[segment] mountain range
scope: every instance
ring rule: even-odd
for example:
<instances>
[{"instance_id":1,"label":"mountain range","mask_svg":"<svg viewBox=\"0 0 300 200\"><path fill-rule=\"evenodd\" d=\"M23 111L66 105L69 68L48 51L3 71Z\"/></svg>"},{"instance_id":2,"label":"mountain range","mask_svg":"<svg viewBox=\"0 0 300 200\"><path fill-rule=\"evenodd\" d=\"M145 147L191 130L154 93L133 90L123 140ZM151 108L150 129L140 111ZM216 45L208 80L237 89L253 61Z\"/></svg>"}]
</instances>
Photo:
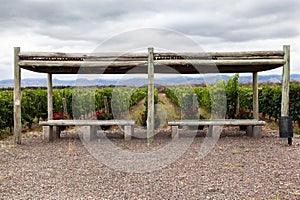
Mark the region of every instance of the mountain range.
<instances>
[{"instance_id":1,"label":"mountain range","mask_svg":"<svg viewBox=\"0 0 300 200\"><path fill-rule=\"evenodd\" d=\"M82 79L70 80L62 80L54 78L53 81L53 87L78 86L132 86L143 86L147 85L147 77L136 77L128 78L124 79L120 78L114 78L106 79L108 78L90 80L81 78ZM155 77L155 84L158 85L187 85L185 84L198 85L208 83L213 83L217 80L223 80L228 81L232 76L227 75L209 76L202 77L198 76L179 75L181 76L174 76L170 77L166 76L161 76ZM22 87L47 87L47 78L26 78L21 80ZM259 75L259 83L281 83L281 75ZM0 80L0 88L14 88L14 79L8 79L6 80ZM252 76L239 76L239 84L247 84L252 82ZM300 82L300 74L291 74L291 81Z\"/></svg>"}]
</instances>

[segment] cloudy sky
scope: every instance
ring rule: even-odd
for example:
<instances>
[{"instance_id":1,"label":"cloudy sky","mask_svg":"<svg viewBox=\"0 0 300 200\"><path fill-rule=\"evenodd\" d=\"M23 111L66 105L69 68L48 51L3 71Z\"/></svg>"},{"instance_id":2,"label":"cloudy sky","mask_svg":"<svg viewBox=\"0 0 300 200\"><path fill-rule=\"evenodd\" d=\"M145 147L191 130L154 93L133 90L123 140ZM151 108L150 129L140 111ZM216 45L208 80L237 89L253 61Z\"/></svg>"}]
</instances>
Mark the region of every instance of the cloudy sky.
<instances>
[{"instance_id":1,"label":"cloudy sky","mask_svg":"<svg viewBox=\"0 0 300 200\"><path fill-rule=\"evenodd\" d=\"M162 0L158 1L152 0L76 0L72 1L54 0L2 0L0 7L0 80L13 78L13 46L20 46L22 51L49 51L72 52L91 52L102 43L130 31L134 31L143 28L153 28L173 31L192 40L205 51L267 50L281 50L284 44L291 44L292 73L300 73L300 26L300 0L216 0L212 1L204 0L194 0L180 1ZM46 76L22 70L23 78L34 77L44 77ZM167 41L175 46L178 42L175 38L170 37ZM281 70L275 70L267 73L281 73ZM130 43L138 42L132 36ZM132 46L139 47L140 43Z\"/></svg>"}]
</instances>

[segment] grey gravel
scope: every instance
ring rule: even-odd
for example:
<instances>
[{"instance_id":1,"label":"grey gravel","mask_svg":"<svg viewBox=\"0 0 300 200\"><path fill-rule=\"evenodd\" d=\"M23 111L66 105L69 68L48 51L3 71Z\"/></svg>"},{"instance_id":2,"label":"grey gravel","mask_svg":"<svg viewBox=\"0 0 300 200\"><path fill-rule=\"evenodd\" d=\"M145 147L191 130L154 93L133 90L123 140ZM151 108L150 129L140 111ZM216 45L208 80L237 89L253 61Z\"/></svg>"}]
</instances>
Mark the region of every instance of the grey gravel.
<instances>
[{"instance_id":1,"label":"grey gravel","mask_svg":"<svg viewBox=\"0 0 300 200\"><path fill-rule=\"evenodd\" d=\"M29 136L23 139L23 144L16 147L11 146L5 141L1 141L0 152L0 199L300 199L300 135L295 135L293 146L288 146L286 139L278 139L278 131L264 130L263 137L258 139L246 137L244 132L232 128L224 131L213 150L205 158L199 159L198 150L205 134L200 132L188 150L175 162L162 169L145 173L130 173L113 170L98 161L89 154L74 130L66 132L58 139L51 143L44 142L39 134ZM135 138L130 141L125 142L119 133L111 133L111 142L127 151L139 152L150 151L161 147L170 142L170 131L166 130L156 135L153 143L148 148L146 139Z\"/></svg>"}]
</instances>

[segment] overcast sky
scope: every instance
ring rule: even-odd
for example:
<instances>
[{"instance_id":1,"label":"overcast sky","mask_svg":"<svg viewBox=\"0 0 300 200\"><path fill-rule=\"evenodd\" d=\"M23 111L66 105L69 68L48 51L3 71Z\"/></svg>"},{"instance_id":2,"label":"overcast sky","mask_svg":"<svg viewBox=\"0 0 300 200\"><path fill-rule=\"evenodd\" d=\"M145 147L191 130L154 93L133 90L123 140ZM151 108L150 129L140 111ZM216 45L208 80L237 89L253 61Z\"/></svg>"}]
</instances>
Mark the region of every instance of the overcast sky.
<instances>
[{"instance_id":1,"label":"overcast sky","mask_svg":"<svg viewBox=\"0 0 300 200\"><path fill-rule=\"evenodd\" d=\"M0 80L13 78L13 46L20 46L22 51L49 51L72 52L92 52L100 44L128 31L132 31L143 28L157 28L176 32L194 41L205 51L267 50L281 50L284 44L291 44L291 73L300 73L300 0L213 0L215 1L194 0L180 1L162 0L158 1L152 0L80 0L74 1L52 0L2 0L0 7ZM22 70L23 78L34 77L46 77L43 75ZM179 42L170 37L169 43L174 45ZM275 70L267 73L281 73L281 70ZM130 43L136 42L132 37L130 41ZM136 43L134 47L140 47Z\"/></svg>"}]
</instances>

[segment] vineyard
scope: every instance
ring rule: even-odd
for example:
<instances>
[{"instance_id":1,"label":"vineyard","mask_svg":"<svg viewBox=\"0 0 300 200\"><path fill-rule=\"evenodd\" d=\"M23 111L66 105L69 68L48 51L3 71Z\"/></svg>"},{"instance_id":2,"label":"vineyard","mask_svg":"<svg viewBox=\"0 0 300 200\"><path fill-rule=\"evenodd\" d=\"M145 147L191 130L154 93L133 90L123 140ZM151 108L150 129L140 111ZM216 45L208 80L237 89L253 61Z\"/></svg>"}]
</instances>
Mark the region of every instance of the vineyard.
<instances>
[{"instance_id":1,"label":"vineyard","mask_svg":"<svg viewBox=\"0 0 300 200\"><path fill-rule=\"evenodd\" d=\"M163 90L167 97L177 106L186 112L192 113L191 108L191 100L194 93L197 96L198 108L210 112L214 109L221 113L226 113L227 118L251 117L252 103L252 86L238 86L238 74L227 82L221 81L214 85L203 87L165 87ZM105 108L104 97L105 95L107 98L110 112L116 117L120 114L136 104L143 99L147 97L147 88L122 88L77 88L53 89L53 113L59 113L63 111L63 107L62 98L66 99L67 112L70 118L79 118L81 115L101 110ZM47 90L38 88L39 89L26 89L22 90L22 100L21 104L22 116L22 125L30 127L41 119L43 120L47 118ZM264 85L259 87L259 109L262 117L266 117L277 121L281 114L281 85ZM13 127L13 90L0 90L0 135L11 132ZM290 86L290 115L295 122L300 123L300 85L293 82ZM237 116L237 102L243 115ZM156 102L157 104L157 95L158 91L156 89ZM211 116L199 116L206 118ZM148 113L144 111L144 116Z\"/></svg>"},{"instance_id":2,"label":"vineyard","mask_svg":"<svg viewBox=\"0 0 300 200\"><path fill-rule=\"evenodd\" d=\"M66 99L66 107L69 118L78 118L82 115L104 109L104 97L107 97L109 107L108 109L116 114L125 111L147 96L147 88L81 88L71 89L73 88L57 89L53 89L53 111L55 116L56 116L63 111L63 106L62 99ZM36 89L26 89L22 90L22 100L21 104L22 118L22 124L30 128L34 123L38 123L39 120L44 120L48 117L47 106L47 90L38 88ZM13 90L0 90L0 135L3 134L11 133L13 128ZM111 105L113 105L113 109L112 109Z\"/></svg>"},{"instance_id":3,"label":"vineyard","mask_svg":"<svg viewBox=\"0 0 300 200\"><path fill-rule=\"evenodd\" d=\"M212 93L213 95L217 89L216 85L212 86L202 87L187 88L183 87L177 87L165 88L165 92L167 96L171 99L174 104L180 107L185 111L184 104L187 96L191 97L192 93L197 95L198 105L201 108L210 112L212 107L216 107L220 106L219 109L225 109L219 102L214 99L216 97L224 98L222 93L225 92L226 94L226 118L237 118L236 113L240 113L236 109L237 99L239 99L239 103L240 109L243 113L247 112L251 113L253 99L252 86L244 86L232 87L231 83L220 82L219 96L212 97ZM281 113L281 85L265 85L260 87L259 88L259 110L263 118L273 119L277 122L280 117ZM290 101L289 105L290 109L289 114L292 118L294 122L300 123L300 85L296 83L290 84ZM225 101L223 100L221 103ZM249 113L249 117L251 117ZM211 105L216 104L218 105Z\"/></svg>"}]
</instances>

